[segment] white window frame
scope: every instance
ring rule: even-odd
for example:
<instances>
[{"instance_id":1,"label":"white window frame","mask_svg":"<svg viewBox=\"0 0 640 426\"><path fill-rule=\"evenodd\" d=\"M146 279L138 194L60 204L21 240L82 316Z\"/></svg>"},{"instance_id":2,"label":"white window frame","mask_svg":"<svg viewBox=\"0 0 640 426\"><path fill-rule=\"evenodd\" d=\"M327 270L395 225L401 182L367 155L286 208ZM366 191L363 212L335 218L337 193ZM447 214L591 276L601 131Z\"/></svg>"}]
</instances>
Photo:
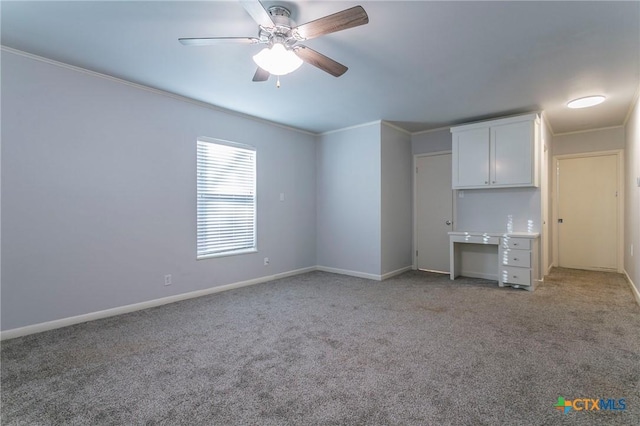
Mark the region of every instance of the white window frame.
<instances>
[{"instance_id":1,"label":"white window frame","mask_svg":"<svg viewBox=\"0 0 640 426\"><path fill-rule=\"evenodd\" d=\"M257 180L257 152L255 147L248 145L212 138L198 137L196 148L196 196L197 200L196 211L196 254L197 260L257 252L257 196L256 192ZM211 170L216 166L214 158L201 154L202 148L206 146L236 149L238 154L244 154L245 158L240 157L243 162L237 165L249 166L249 171L245 170L245 174L240 176L242 178L237 188L227 186L224 190L224 195L228 197L247 197L247 193L252 195L252 205L248 209L240 205L240 209L246 214L251 212L251 218L243 223L236 223L237 229L232 226L225 229L231 232L235 230L242 234L244 228L253 233L249 237L245 231L234 244L234 236L228 238L226 249L214 235L204 236L206 228L219 230L221 225L215 223L215 218L207 217L205 213L206 198L222 197L223 192L216 195L210 191L221 191L220 187L215 189L214 184L208 184L205 178L208 174L209 181L215 175L223 174L221 178L233 180L233 171ZM230 211L227 217L219 217L222 221L233 219L236 212ZM251 154L253 163L248 162L246 156L248 150ZM253 182L246 182L249 178ZM232 204L231 210L235 209ZM234 192L236 188L239 193ZM208 207L212 207L211 202Z\"/></svg>"}]
</instances>

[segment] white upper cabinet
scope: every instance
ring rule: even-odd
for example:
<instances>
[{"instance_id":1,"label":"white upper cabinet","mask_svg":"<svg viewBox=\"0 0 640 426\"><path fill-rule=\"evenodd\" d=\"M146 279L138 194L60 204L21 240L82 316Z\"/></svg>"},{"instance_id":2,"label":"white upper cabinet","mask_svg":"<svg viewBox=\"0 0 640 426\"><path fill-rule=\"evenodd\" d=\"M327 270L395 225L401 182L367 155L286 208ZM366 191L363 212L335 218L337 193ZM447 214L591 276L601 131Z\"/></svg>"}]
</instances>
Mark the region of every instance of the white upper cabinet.
<instances>
[{"instance_id":1,"label":"white upper cabinet","mask_svg":"<svg viewBox=\"0 0 640 426\"><path fill-rule=\"evenodd\" d=\"M452 185L454 189L490 188L495 187L531 187L538 186L537 159L537 150L539 134L539 120L537 114L526 115L459 126L452 128L452 170L453 174Z\"/></svg>"}]
</instances>

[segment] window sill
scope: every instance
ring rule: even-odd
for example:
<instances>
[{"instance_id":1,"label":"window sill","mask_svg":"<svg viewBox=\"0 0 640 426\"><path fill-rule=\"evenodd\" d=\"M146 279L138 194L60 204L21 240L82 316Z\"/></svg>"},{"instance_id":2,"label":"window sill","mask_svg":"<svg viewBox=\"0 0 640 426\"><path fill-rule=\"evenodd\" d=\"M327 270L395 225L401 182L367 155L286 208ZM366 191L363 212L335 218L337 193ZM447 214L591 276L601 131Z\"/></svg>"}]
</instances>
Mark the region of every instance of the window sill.
<instances>
[{"instance_id":1,"label":"window sill","mask_svg":"<svg viewBox=\"0 0 640 426\"><path fill-rule=\"evenodd\" d=\"M217 253L210 254L201 256L197 256L196 260L204 260L214 258L226 257L254 253L258 252L257 248L252 248L250 249L245 249L233 251Z\"/></svg>"}]
</instances>

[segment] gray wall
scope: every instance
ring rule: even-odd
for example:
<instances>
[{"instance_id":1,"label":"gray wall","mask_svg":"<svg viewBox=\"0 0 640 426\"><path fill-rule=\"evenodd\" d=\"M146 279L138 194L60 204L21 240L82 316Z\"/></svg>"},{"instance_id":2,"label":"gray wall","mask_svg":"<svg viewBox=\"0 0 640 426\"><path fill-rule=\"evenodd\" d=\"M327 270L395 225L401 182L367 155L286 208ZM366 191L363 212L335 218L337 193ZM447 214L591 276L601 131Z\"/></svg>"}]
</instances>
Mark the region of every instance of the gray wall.
<instances>
[{"instance_id":1,"label":"gray wall","mask_svg":"<svg viewBox=\"0 0 640 426\"><path fill-rule=\"evenodd\" d=\"M319 135L317 147L317 258L319 266L366 274L379 275L381 270L381 174L380 122L358 127Z\"/></svg>"},{"instance_id":2,"label":"gray wall","mask_svg":"<svg viewBox=\"0 0 640 426\"><path fill-rule=\"evenodd\" d=\"M303 268L316 265L315 136L192 104L116 81L2 51L2 280L1 323L5 330ZM220 138L256 146L258 158L258 253L196 261L195 148L198 135ZM164 286L164 274L173 274L173 286ZM265 256L270 257L271 265L263 267ZM285 193L285 202L279 202L279 193Z\"/></svg>"},{"instance_id":3,"label":"gray wall","mask_svg":"<svg viewBox=\"0 0 640 426\"><path fill-rule=\"evenodd\" d=\"M411 136L387 125L382 122L381 131L381 228L382 275L408 267L412 266L412 241L413 225L412 221L413 211L412 171Z\"/></svg>"},{"instance_id":4,"label":"gray wall","mask_svg":"<svg viewBox=\"0 0 640 426\"><path fill-rule=\"evenodd\" d=\"M412 155L431 153L435 152L450 151L452 150L452 138L449 128L412 134L411 138L412 148Z\"/></svg>"},{"instance_id":5,"label":"gray wall","mask_svg":"<svg viewBox=\"0 0 640 426\"><path fill-rule=\"evenodd\" d=\"M625 147L625 224L624 267L626 272L634 284L639 293L640 291L640 187L638 181L640 178L640 109L638 100L637 100L627 123L625 136L626 140ZM631 256L631 245L633 245L634 252Z\"/></svg>"},{"instance_id":6,"label":"gray wall","mask_svg":"<svg viewBox=\"0 0 640 426\"><path fill-rule=\"evenodd\" d=\"M564 134L558 134L553 137L553 155L559 155L580 153L612 150L625 149L625 131L624 127L612 128L583 132Z\"/></svg>"}]
</instances>

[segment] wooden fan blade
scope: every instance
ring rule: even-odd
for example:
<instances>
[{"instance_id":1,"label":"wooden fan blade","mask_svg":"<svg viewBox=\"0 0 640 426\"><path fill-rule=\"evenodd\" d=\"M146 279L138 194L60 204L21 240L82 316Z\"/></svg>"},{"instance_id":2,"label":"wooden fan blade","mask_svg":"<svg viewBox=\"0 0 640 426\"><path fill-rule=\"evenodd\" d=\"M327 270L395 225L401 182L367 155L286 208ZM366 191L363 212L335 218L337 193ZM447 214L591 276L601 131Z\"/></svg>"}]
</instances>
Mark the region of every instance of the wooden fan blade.
<instances>
[{"instance_id":1,"label":"wooden fan blade","mask_svg":"<svg viewBox=\"0 0 640 426\"><path fill-rule=\"evenodd\" d=\"M258 0L240 0L241 4L247 12L254 20L257 24L266 28L270 28L276 26L271 17L269 13Z\"/></svg>"},{"instance_id":2,"label":"wooden fan blade","mask_svg":"<svg viewBox=\"0 0 640 426\"><path fill-rule=\"evenodd\" d=\"M351 8L298 26L292 30L293 35L300 41L314 38L323 35L366 24L370 21L364 9L360 6L356 6Z\"/></svg>"},{"instance_id":3,"label":"wooden fan blade","mask_svg":"<svg viewBox=\"0 0 640 426\"><path fill-rule=\"evenodd\" d=\"M304 61L336 77L343 75L348 69L347 67L328 57L314 50L302 45L297 45L294 50L295 54Z\"/></svg>"},{"instance_id":4,"label":"wooden fan blade","mask_svg":"<svg viewBox=\"0 0 640 426\"><path fill-rule=\"evenodd\" d=\"M262 68L258 67L255 73L252 81L257 82L267 81L270 77L270 73Z\"/></svg>"},{"instance_id":5,"label":"wooden fan blade","mask_svg":"<svg viewBox=\"0 0 640 426\"><path fill-rule=\"evenodd\" d=\"M208 45L227 44L231 43L238 44L257 44L260 40L256 38L250 37L210 37L208 38L182 38L178 39L181 44L189 46L201 46Z\"/></svg>"}]
</instances>

